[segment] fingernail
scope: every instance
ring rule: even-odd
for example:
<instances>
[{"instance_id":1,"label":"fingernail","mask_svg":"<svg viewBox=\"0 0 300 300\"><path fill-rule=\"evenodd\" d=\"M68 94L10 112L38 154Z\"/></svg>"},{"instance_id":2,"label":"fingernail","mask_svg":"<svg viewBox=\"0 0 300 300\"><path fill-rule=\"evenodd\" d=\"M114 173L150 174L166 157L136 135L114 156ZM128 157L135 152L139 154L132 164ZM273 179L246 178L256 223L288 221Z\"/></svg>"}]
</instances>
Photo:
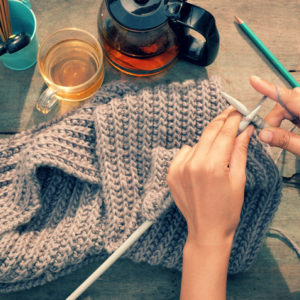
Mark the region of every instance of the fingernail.
<instances>
[{"instance_id":1,"label":"fingernail","mask_svg":"<svg viewBox=\"0 0 300 300\"><path fill-rule=\"evenodd\" d=\"M297 92L296 93L300 95L300 87L297 87L293 89Z\"/></svg>"},{"instance_id":2,"label":"fingernail","mask_svg":"<svg viewBox=\"0 0 300 300\"><path fill-rule=\"evenodd\" d=\"M249 126L248 131L248 135L251 139L252 134L253 136L254 130L254 126L250 125L252 126Z\"/></svg>"},{"instance_id":3,"label":"fingernail","mask_svg":"<svg viewBox=\"0 0 300 300\"><path fill-rule=\"evenodd\" d=\"M236 109L231 105L229 105L226 109L226 111L230 111Z\"/></svg>"},{"instance_id":4,"label":"fingernail","mask_svg":"<svg viewBox=\"0 0 300 300\"><path fill-rule=\"evenodd\" d=\"M261 78L255 75L251 76L252 80L257 82L262 80L261 79Z\"/></svg>"},{"instance_id":5,"label":"fingernail","mask_svg":"<svg viewBox=\"0 0 300 300\"><path fill-rule=\"evenodd\" d=\"M270 143L271 142L273 137L273 133L271 131L267 130L262 130L259 135L259 136L261 140L262 141L266 143Z\"/></svg>"}]
</instances>

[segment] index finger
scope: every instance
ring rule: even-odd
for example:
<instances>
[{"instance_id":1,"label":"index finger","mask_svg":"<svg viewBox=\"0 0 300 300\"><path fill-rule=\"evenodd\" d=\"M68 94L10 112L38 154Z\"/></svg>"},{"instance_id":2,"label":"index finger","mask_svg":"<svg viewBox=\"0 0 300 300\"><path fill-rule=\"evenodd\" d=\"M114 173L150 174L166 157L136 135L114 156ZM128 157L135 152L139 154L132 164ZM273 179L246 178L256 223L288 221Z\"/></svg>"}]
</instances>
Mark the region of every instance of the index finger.
<instances>
[{"instance_id":1,"label":"index finger","mask_svg":"<svg viewBox=\"0 0 300 300\"><path fill-rule=\"evenodd\" d=\"M219 133L231 112L235 111L235 109L231 106L226 109L219 115L212 120L207 126L204 130L198 142L195 146L195 152L201 152L203 156L204 155L205 155L209 152L211 147L214 142L214 141Z\"/></svg>"},{"instance_id":2,"label":"index finger","mask_svg":"<svg viewBox=\"0 0 300 300\"><path fill-rule=\"evenodd\" d=\"M280 87L280 97L283 103L291 113L292 113L299 118L300 114L300 88L298 87L297 87L293 89L289 89L285 87ZM278 100L278 95L277 86L274 84L268 81L262 79L256 76L251 76L250 78L250 82L254 89L255 89L259 92L276 101Z\"/></svg>"},{"instance_id":3,"label":"index finger","mask_svg":"<svg viewBox=\"0 0 300 300\"><path fill-rule=\"evenodd\" d=\"M211 156L222 165L225 167L230 163L232 153L237 135L239 125L242 118L241 114L236 111L232 111L229 115L221 130L219 132L211 148L210 153Z\"/></svg>"}]
</instances>

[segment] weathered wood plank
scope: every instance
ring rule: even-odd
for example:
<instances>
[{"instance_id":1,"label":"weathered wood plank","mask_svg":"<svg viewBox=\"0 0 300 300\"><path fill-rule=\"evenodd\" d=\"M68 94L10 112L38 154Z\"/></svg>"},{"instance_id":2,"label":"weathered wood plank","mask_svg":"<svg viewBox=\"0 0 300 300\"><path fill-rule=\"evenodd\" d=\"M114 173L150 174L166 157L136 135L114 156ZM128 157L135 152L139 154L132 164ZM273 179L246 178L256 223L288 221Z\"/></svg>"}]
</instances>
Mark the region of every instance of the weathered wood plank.
<instances>
[{"instance_id":1,"label":"weathered wood plank","mask_svg":"<svg viewBox=\"0 0 300 300\"><path fill-rule=\"evenodd\" d=\"M220 76L226 91L244 102L252 108L260 97L249 85L249 76L255 74L279 84L288 86L285 81L244 35L234 23L234 16L237 15L243 19L278 58L288 70L294 70L293 75L300 82L300 6L298 0L233 1L219 0L203 2L199 0L191 0L191 3L198 4L207 9L215 15L221 38L220 52L216 61L210 67L202 68L180 60L164 74L148 78L138 79L124 75L113 69L105 62L106 75L105 82L117 79L133 80L141 85L154 85L161 82L180 81L192 78L205 78L215 76ZM267 238L254 264L248 272L229 277L228 285L228 299L300 299L300 263L294 252L272 233ZM179 299L180 273L172 270L140 264L135 264L127 260L120 260L92 286L88 290L81 299L109 300L114 299L130 300L135 299ZM11 71L0 65L0 138L6 138L7 134L21 131L47 119L34 109L36 100L45 86L36 67L22 72ZM85 29L97 36L97 13L101 1L88 0L84 1L79 0L61 1L57 0L45 1L41 4L39 0L31 0L32 6L37 16L39 41L43 40L49 33L59 28L73 26ZM100 264L94 263L49 284L26 291L0 296L0 300L29 299L63 299L70 293ZM299 189L291 187L297 185L297 177L292 186L289 182L284 189L282 201L272 225L280 228L300 244L300 233L299 228L300 212ZM284 177L289 177L299 171L299 159L287 153L278 163ZM262 115L266 114L274 104L269 100L262 111Z\"/></svg>"}]
</instances>

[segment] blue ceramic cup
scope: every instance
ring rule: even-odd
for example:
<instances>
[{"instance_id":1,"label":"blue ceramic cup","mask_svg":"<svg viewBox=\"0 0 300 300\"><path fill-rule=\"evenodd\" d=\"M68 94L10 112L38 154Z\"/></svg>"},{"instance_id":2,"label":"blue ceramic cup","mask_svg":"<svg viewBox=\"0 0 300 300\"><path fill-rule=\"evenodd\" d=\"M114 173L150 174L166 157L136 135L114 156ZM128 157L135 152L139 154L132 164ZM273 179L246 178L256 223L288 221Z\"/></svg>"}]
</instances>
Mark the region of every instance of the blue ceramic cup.
<instances>
[{"instance_id":1,"label":"blue ceramic cup","mask_svg":"<svg viewBox=\"0 0 300 300\"><path fill-rule=\"evenodd\" d=\"M36 19L31 7L29 0L18 1L14 0L9 0L9 6L12 31L13 34L17 34L21 32L24 32L30 36L30 43L22 49L14 53L7 53L1 56L0 55L0 59L4 65L8 68L15 70L23 70L27 69L31 67L36 63L37 59L38 43L36 31Z\"/></svg>"}]
</instances>

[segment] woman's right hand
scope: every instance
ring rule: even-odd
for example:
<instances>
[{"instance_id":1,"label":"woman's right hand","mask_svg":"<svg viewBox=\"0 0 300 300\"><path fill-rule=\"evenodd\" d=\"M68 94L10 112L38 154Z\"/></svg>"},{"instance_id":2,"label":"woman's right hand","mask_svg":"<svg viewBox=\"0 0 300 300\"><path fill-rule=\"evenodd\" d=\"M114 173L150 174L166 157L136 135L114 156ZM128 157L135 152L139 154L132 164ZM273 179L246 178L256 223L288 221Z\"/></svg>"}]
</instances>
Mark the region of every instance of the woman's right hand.
<instances>
[{"instance_id":1,"label":"woman's right hand","mask_svg":"<svg viewBox=\"0 0 300 300\"><path fill-rule=\"evenodd\" d=\"M300 135L291 132L287 130L283 129L279 127L282 121L285 119L292 121L292 117L278 102L266 117L265 120L271 127L266 128L261 131L259 135L260 140L272 146L276 146L289 151L299 156L300 156ZM296 125L300 128L300 88L289 89L285 87L280 87L280 96L282 101L289 111L295 115L298 119ZM276 101L278 96L277 91L276 85L273 84L256 76L251 76L250 81L251 85L259 92Z\"/></svg>"}]
</instances>

